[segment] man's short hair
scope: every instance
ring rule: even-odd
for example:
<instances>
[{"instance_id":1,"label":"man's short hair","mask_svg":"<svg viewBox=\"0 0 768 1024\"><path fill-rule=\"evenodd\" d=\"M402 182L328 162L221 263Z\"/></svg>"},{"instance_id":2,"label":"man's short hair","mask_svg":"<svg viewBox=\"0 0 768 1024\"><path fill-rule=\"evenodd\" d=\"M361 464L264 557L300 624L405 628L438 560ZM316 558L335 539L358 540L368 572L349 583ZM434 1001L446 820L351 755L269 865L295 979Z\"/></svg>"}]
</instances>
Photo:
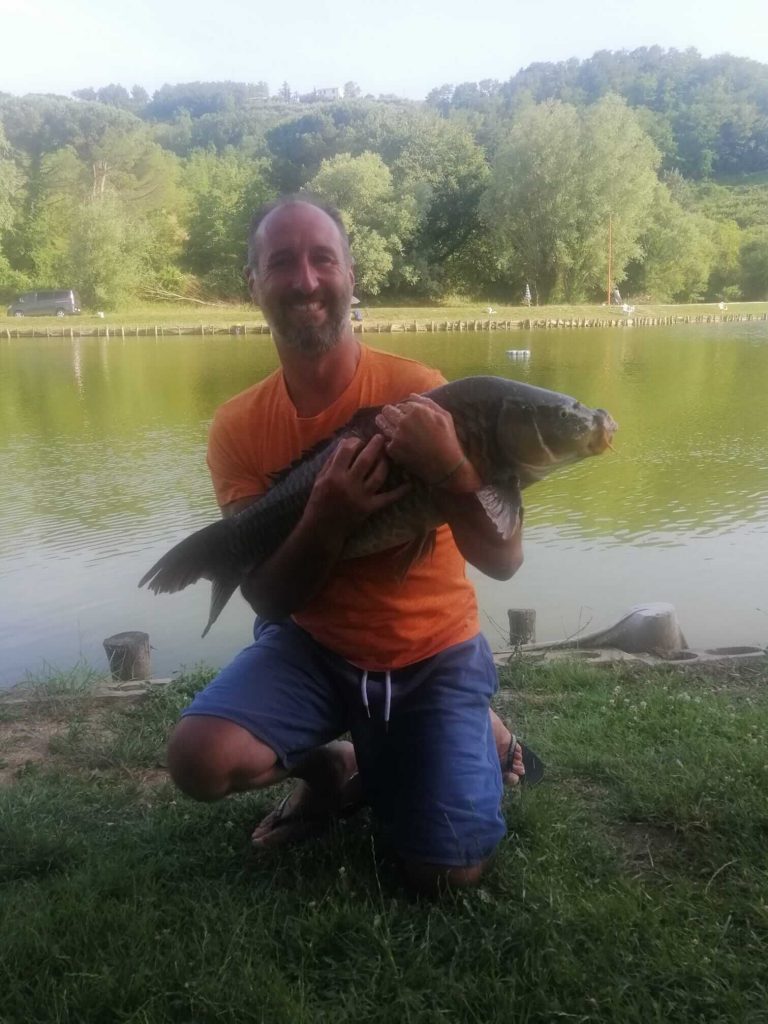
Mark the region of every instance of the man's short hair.
<instances>
[{"instance_id":1,"label":"man's short hair","mask_svg":"<svg viewBox=\"0 0 768 1024\"><path fill-rule=\"evenodd\" d=\"M256 211L251 220L248 233L248 253L246 270L258 271L259 245L259 228L268 215L278 209L288 206L299 204L308 204L326 213L333 221L338 229L344 254L350 265L354 262L351 253L349 237L340 212L336 207L322 200L308 192L300 192L287 195L266 203Z\"/></svg>"}]
</instances>

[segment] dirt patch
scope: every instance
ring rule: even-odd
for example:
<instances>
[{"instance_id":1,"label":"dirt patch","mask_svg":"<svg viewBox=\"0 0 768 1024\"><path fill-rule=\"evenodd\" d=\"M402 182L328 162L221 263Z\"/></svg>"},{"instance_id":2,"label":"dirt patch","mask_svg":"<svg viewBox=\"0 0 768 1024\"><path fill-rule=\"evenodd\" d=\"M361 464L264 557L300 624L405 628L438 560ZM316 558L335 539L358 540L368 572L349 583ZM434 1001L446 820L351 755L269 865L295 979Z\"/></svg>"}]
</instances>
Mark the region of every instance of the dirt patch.
<instances>
[{"instance_id":1,"label":"dirt patch","mask_svg":"<svg viewBox=\"0 0 768 1024\"><path fill-rule=\"evenodd\" d=\"M2 705L0 721L0 785L11 785L21 770L29 766L45 764L64 768L68 771L108 772L114 765L109 753L114 734L115 703L95 700L43 699ZM140 769L135 772L136 780L152 788L165 776L166 772Z\"/></svg>"},{"instance_id":2,"label":"dirt patch","mask_svg":"<svg viewBox=\"0 0 768 1024\"><path fill-rule=\"evenodd\" d=\"M42 763L50 758L50 745L52 738L61 734L67 729L68 725L66 721L42 717L20 717L0 722L0 785L6 785L12 782L18 771L25 766Z\"/></svg>"},{"instance_id":3,"label":"dirt patch","mask_svg":"<svg viewBox=\"0 0 768 1024\"><path fill-rule=\"evenodd\" d=\"M674 828L645 823L626 822L611 827L609 831L621 849L626 867L633 873L638 874L657 870L674 854L680 850L680 836Z\"/></svg>"}]
</instances>

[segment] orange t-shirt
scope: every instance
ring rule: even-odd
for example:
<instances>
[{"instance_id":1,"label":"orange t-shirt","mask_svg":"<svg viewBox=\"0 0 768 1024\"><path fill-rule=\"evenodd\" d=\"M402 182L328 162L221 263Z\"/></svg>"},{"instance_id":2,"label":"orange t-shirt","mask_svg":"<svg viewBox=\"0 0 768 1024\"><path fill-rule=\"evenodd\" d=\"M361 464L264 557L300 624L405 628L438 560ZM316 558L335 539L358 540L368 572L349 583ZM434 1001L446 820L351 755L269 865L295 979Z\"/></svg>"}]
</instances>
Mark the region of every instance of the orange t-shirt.
<instances>
[{"instance_id":1,"label":"orange t-shirt","mask_svg":"<svg viewBox=\"0 0 768 1024\"><path fill-rule=\"evenodd\" d=\"M321 591L292 618L316 640L358 666L372 670L396 669L430 656L451 645L470 639L480 631L474 587L466 578L465 563L447 526L439 528L434 552L416 563L401 580L391 552L341 561ZM412 392L422 392L445 382L439 372L409 359L362 346L356 373L346 390L331 406L315 417L299 417L286 389L281 369L219 407L210 430L208 463L219 505L263 493L270 484L270 477L344 424L360 408L401 400Z\"/></svg>"}]
</instances>

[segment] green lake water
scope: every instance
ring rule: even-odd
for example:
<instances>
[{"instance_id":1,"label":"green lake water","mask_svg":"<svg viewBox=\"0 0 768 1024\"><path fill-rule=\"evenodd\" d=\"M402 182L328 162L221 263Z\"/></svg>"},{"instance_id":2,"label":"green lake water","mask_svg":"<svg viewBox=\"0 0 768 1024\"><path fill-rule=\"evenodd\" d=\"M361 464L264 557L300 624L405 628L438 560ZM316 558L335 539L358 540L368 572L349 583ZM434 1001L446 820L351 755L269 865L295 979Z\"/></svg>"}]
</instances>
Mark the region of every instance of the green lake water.
<instances>
[{"instance_id":1,"label":"green lake water","mask_svg":"<svg viewBox=\"0 0 768 1024\"><path fill-rule=\"evenodd\" d=\"M620 423L615 452L583 463L526 491L526 563L513 580L501 584L473 574L480 597L483 626L494 648L504 646L508 607L534 607L539 639L557 639L606 626L632 605L647 601L671 601L692 647L764 644L768 641L768 324L462 334L400 334L367 336L368 343L437 365L448 378L490 372L576 395L582 402L607 408ZM277 363L268 337L0 340L0 684L6 685L48 665L67 669L80 659L105 668L102 639L120 630L141 629L151 634L155 675L198 663L221 664L249 640L252 615L238 594L204 641L199 636L207 617L208 584L203 582L177 595L157 597L136 587L139 577L171 544L218 515L203 460L208 424L217 404L270 372ZM530 353L516 360L506 353L512 348Z\"/></svg>"}]
</instances>

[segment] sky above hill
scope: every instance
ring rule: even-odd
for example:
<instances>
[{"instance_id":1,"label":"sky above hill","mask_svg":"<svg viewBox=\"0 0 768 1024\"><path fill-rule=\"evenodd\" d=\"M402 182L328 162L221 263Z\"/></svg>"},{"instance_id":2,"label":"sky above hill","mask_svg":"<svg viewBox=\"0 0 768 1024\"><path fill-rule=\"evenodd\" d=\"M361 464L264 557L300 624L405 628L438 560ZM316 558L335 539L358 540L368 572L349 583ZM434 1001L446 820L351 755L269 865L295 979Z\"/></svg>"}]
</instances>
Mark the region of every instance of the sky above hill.
<instances>
[{"instance_id":1,"label":"sky above hill","mask_svg":"<svg viewBox=\"0 0 768 1024\"><path fill-rule=\"evenodd\" d=\"M266 81L274 94L285 80L298 92L355 81L365 94L393 94L420 100L435 86L492 78L505 80L530 63L588 57L600 49L620 50L653 45L683 49L694 46L704 57L723 52L768 61L768 15L765 0L643 0L639 3L623 0L389 0L385 3L332 3L327 0L294 0L283 4L238 0L136 0L120 5L91 0L0 0L3 51L0 66L0 93L53 92L66 95L78 88L139 84L151 93L163 84L196 81Z\"/></svg>"}]
</instances>

